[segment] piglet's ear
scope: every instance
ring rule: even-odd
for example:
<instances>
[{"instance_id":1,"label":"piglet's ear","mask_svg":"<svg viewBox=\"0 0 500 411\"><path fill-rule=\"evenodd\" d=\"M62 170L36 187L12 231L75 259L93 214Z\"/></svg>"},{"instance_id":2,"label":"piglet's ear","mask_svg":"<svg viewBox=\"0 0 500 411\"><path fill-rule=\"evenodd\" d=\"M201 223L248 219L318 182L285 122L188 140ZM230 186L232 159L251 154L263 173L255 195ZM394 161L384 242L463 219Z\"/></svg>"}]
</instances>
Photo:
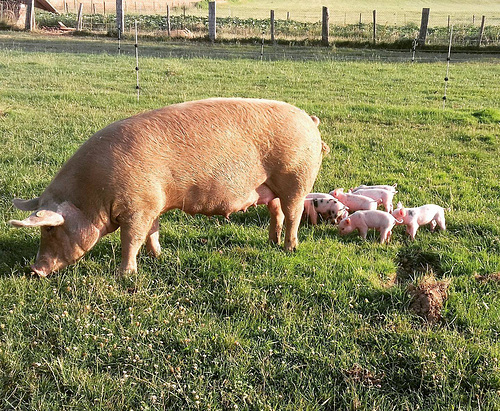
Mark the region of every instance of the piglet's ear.
<instances>
[{"instance_id":1,"label":"piglet's ear","mask_svg":"<svg viewBox=\"0 0 500 411\"><path fill-rule=\"evenodd\" d=\"M351 223L351 219L350 218L346 218L345 220L347 225L349 225Z\"/></svg>"},{"instance_id":2,"label":"piglet's ear","mask_svg":"<svg viewBox=\"0 0 500 411\"><path fill-rule=\"evenodd\" d=\"M15 227L30 227L53 226L59 226L64 224L64 217L60 214L50 210L39 210L23 220L10 220L8 223Z\"/></svg>"},{"instance_id":3,"label":"piglet's ear","mask_svg":"<svg viewBox=\"0 0 500 411\"><path fill-rule=\"evenodd\" d=\"M30 200L24 200L17 198L12 201L14 206L19 209L25 211L33 211L38 209L39 203L39 199L38 197Z\"/></svg>"}]
</instances>

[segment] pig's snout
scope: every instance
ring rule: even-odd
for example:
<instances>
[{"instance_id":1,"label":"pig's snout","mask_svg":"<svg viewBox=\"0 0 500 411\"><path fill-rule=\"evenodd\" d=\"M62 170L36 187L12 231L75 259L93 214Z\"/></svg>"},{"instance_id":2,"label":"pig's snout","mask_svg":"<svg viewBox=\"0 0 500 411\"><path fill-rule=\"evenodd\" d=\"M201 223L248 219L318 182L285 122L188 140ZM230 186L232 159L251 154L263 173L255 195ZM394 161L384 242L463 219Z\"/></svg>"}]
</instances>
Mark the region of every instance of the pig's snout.
<instances>
[{"instance_id":1,"label":"pig's snout","mask_svg":"<svg viewBox=\"0 0 500 411\"><path fill-rule=\"evenodd\" d=\"M36 275L39 277L43 278L47 277L48 273L47 271L41 268L34 265L32 265L30 266L31 270L31 275L35 276Z\"/></svg>"},{"instance_id":2,"label":"pig's snout","mask_svg":"<svg viewBox=\"0 0 500 411\"><path fill-rule=\"evenodd\" d=\"M57 260L44 258L37 258L34 264L31 265L32 274L36 275L42 278L46 277L53 272L57 271L67 266L68 264Z\"/></svg>"}]
</instances>

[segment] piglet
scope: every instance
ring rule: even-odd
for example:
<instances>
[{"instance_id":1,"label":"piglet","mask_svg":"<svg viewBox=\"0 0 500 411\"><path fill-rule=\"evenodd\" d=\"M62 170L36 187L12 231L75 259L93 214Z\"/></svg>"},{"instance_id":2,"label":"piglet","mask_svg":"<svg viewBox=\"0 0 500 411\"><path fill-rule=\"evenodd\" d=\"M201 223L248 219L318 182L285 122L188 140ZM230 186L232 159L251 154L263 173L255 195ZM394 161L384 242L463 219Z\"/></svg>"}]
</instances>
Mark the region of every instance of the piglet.
<instances>
[{"instance_id":1,"label":"piglet","mask_svg":"<svg viewBox=\"0 0 500 411\"><path fill-rule=\"evenodd\" d=\"M309 219L313 225L317 225L318 213L325 219L335 224L339 222L342 218L346 209L346 206L338 200L329 194L323 193L309 193L304 200L304 213Z\"/></svg>"},{"instance_id":2,"label":"piglet","mask_svg":"<svg viewBox=\"0 0 500 411\"><path fill-rule=\"evenodd\" d=\"M339 188L330 192L329 194L336 198L346 206L352 212L360 210L377 210L377 201L365 196L352 193L344 193L343 188Z\"/></svg>"},{"instance_id":3,"label":"piglet","mask_svg":"<svg viewBox=\"0 0 500 411\"><path fill-rule=\"evenodd\" d=\"M339 228L340 235L346 235L357 229L362 238L366 240L368 229L373 228L380 232L380 244L387 243L389 240L392 233L392 229L397 222L397 220L389 213L378 210L361 210L363 211L358 211L340 221ZM402 219L398 221L402 224Z\"/></svg>"},{"instance_id":4,"label":"piglet","mask_svg":"<svg viewBox=\"0 0 500 411\"><path fill-rule=\"evenodd\" d=\"M378 202L376 204L382 204L387 212L393 212L393 199L394 195L398 191L390 191L386 189L382 188L356 188L355 191L353 189L352 193L358 195L362 195L370 198Z\"/></svg>"},{"instance_id":5,"label":"piglet","mask_svg":"<svg viewBox=\"0 0 500 411\"><path fill-rule=\"evenodd\" d=\"M402 223L397 223L406 225L406 232L410 235L410 239L414 240L418 228L423 225L430 224L431 228L433 232L437 224L443 232L446 228L444 213L444 209L438 205L432 204L428 204L414 208L404 208L401 202L398 202L397 209L392 212L392 215L397 219L402 219Z\"/></svg>"}]
</instances>

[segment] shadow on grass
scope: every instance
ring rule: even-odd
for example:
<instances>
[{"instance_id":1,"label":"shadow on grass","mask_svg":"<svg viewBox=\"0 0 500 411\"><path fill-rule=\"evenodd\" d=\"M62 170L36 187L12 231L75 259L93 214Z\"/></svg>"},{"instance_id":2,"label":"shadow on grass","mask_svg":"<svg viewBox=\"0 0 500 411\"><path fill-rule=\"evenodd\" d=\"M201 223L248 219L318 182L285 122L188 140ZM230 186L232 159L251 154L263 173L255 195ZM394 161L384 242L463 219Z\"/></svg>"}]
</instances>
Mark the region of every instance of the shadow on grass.
<instances>
[{"instance_id":1,"label":"shadow on grass","mask_svg":"<svg viewBox=\"0 0 500 411\"><path fill-rule=\"evenodd\" d=\"M17 236L0 236L0 276L6 276L15 271L19 271L25 273L29 273L29 261L36 255L38 248L38 239L30 238L25 238Z\"/></svg>"},{"instance_id":2,"label":"shadow on grass","mask_svg":"<svg viewBox=\"0 0 500 411\"><path fill-rule=\"evenodd\" d=\"M413 244L400 249L397 255L397 281L400 283L410 282L414 276L433 273L439 276L443 275L444 271L441 265L441 256L436 252L422 250L420 246Z\"/></svg>"}]
</instances>

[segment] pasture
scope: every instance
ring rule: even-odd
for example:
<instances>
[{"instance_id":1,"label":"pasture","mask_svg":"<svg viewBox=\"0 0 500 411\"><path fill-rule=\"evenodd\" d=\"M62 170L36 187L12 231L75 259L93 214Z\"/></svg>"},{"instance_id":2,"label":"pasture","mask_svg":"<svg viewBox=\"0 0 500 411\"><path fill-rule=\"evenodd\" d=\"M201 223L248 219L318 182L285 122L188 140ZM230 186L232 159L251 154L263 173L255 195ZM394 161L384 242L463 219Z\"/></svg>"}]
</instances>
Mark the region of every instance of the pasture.
<instances>
[{"instance_id":1,"label":"pasture","mask_svg":"<svg viewBox=\"0 0 500 411\"><path fill-rule=\"evenodd\" d=\"M500 406L500 81L498 59L451 64L445 109L443 99L446 56L432 62L338 61L322 57L305 61L230 58L230 45L224 59L191 57L160 58L156 52L145 52L159 44L142 44L145 56L140 58L141 98L137 101L135 90L135 61L131 54L78 52L78 41L43 38L43 48L23 48L24 34L0 33L0 168L0 408L48 410L70 409L123 410L199 409L204 410L498 410ZM380 245L373 231L364 242L355 234L341 238L333 225L301 226L299 248L293 255L267 244L268 212L262 206L224 218L190 217L177 210L161 218L160 241L165 251L157 261L140 252L138 274L121 277L115 273L120 262L119 234L109 235L76 264L46 279L31 278L27 266L37 254L39 231L12 229L6 221L27 216L10 205L13 197L31 198L40 194L66 159L94 132L116 120L152 108L216 95L267 98L287 101L321 118L320 132L332 151L324 160L314 190L323 192L365 183L398 183L396 199L411 207L433 202L447 208L447 231L431 233L428 227L421 227L414 242L409 241L402 227L396 227L389 245ZM427 321L412 310L412 289L428 279L450 283L440 317L436 322ZM199 44L209 57L213 45Z\"/></svg>"}]
</instances>

